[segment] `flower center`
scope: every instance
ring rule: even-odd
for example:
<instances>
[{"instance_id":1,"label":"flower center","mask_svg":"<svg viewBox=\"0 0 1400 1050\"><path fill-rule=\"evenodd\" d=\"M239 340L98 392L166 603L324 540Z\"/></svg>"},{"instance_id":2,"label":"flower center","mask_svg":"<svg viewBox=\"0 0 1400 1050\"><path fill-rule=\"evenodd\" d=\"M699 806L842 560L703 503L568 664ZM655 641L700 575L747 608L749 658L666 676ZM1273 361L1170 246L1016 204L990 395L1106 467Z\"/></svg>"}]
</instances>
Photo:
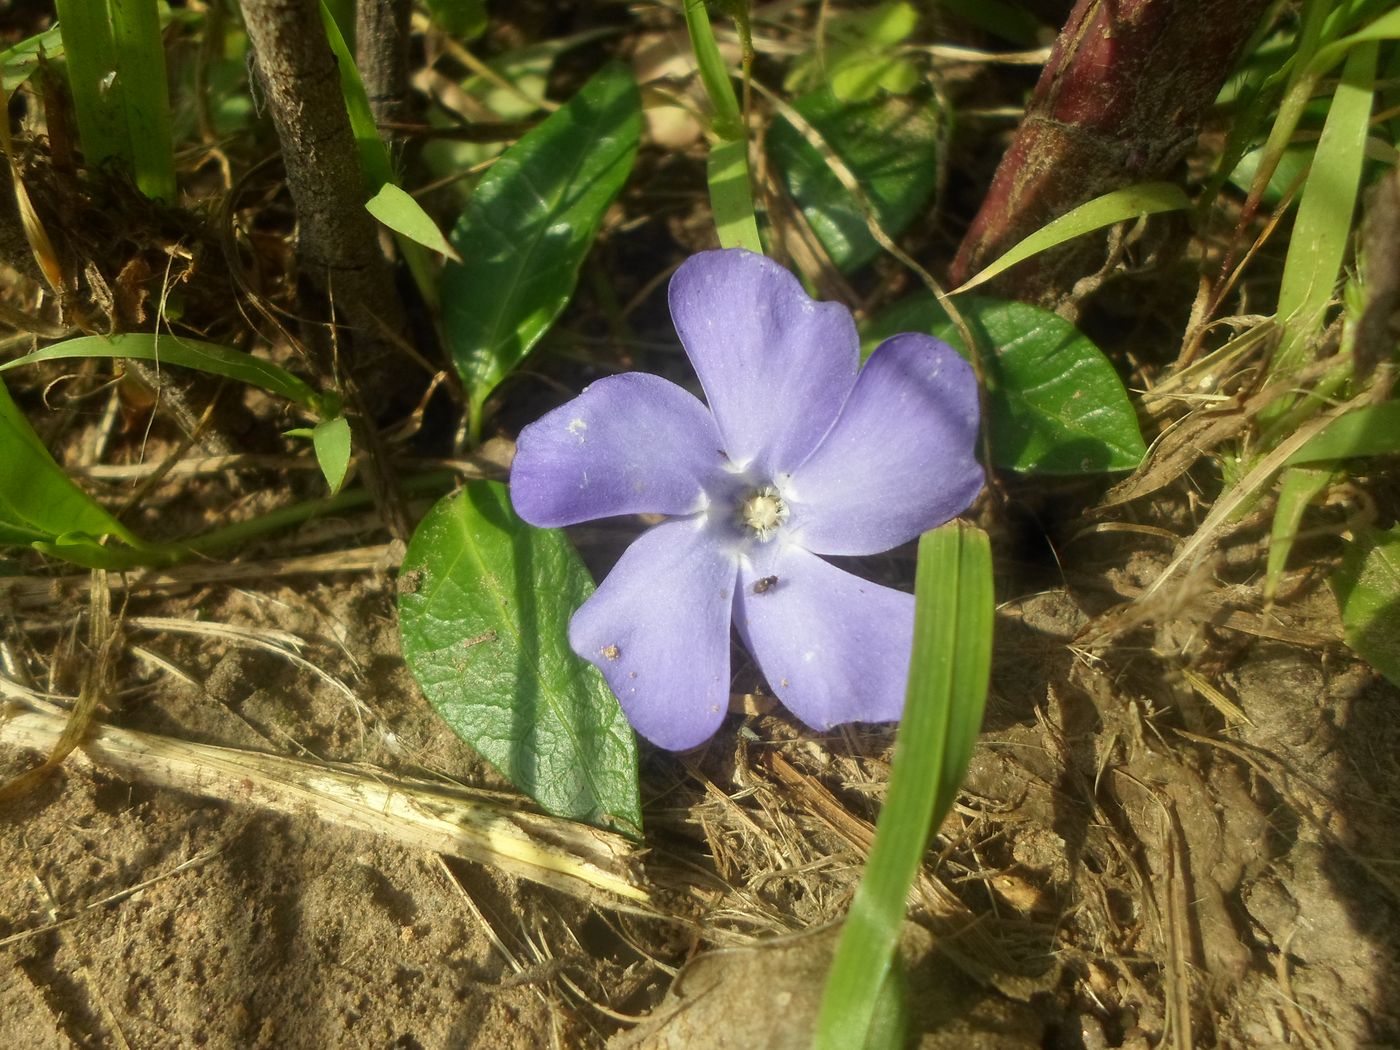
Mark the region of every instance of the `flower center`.
<instances>
[{"instance_id":1,"label":"flower center","mask_svg":"<svg viewBox=\"0 0 1400 1050\"><path fill-rule=\"evenodd\" d=\"M741 526L748 529L761 541L768 541L789 518L789 509L776 488L770 484L747 492L738 505L738 521Z\"/></svg>"}]
</instances>

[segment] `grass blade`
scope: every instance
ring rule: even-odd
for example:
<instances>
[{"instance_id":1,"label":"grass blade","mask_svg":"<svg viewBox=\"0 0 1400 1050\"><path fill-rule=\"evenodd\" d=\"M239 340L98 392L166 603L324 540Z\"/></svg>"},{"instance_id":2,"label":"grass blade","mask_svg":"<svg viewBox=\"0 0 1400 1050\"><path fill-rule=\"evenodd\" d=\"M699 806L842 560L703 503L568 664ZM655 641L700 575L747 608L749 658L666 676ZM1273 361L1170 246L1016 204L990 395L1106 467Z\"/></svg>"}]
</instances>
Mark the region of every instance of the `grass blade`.
<instances>
[{"instance_id":1,"label":"grass blade","mask_svg":"<svg viewBox=\"0 0 1400 1050\"><path fill-rule=\"evenodd\" d=\"M930 833L950 810L979 732L989 678L994 607L990 547L985 532L956 521L924 534L919 543L914 648L906 707L897 742L887 794L864 877L851 907L826 984L814 1046L820 1050L856 1050L867 1045L881 989L889 973L905 912L907 895L923 857Z\"/></svg>"},{"instance_id":2,"label":"grass blade","mask_svg":"<svg viewBox=\"0 0 1400 1050\"><path fill-rule=\"evenodd\" d=\"M1270 368L1275 377L1297 369L1311 340L1321 329L1326 308L1332 300L1351 233L1365 151L1366 134L1371 109L1378 48L1375 43L1364 43L1352 49L1335 93L1302 195L1280 285L1277 315L1285 333Z\"/></svg>"},{"instance_id":3,"label":"grass blade","mask_svg":"<svg viewBox=\"0 0 1400 1050\"><path fill-rule=\"evenodd\" d=\"M1018 243L972 278L951 293L956 294L970 290L992 279L1012 266L1048 249L1087 233L1120 222L1164 211L1190 209L1191 201L1177 184L1161 182L1144 184L1112 191L1075 208L1044 226Z\"/></svg>"},{"instance_id":4,"label":"grass blade","mask_svg":"<svg viewBox=\"0 0 1400 1050\"><path fill-rule=\"evenodd\" d=\"M331 394L321 394L297 377L276 365L243 351L217 344L170 335L160 336L148 333L127 333L110 337L84 336L57 343L0 365L0 373L25 365L52 360L98 358L126 358L193 368L207 373L237 380L285 398L324 418L331 418L340 411L339 399Z\"/></svg>"},{"instance_id":5,"label":"grass blade","mask_svg":"<svg viewBox=\"0 0 1400 1050\"><path fill-rule=\"evenodd\" d=\"M55 0L66 57L69 83L80 140L87 164L93 168L113 157L130 163L125 107L120 103L123 84L117 73L116 52L106 4L97 0Z\"/></svg>"},{"instance_id":6,"label":"grass blade","mask_svg":"<svg viewBox=\"0 0 1400 1050\"><path fill-rule=\"evenodd\" d=\"M121 95L134 179L138 187L147 197L173 202L177 193L165 57L156 0L107 0L110 13L113 49L118 75L123 87Z\"/></svg>"},{"instance_id":7,"label":"grass blade","mask_svg":"<svg viewBox=\"0 0 1400 1050\"><path fill-rule=\"evenodd\" d=\"M0 53L0 75L3 79L3 88L6 95L12 94L31 74L38 67L41 55L48 59L60 58L65 54L59 27L55 26L18 43Z\"/></svg>"}]
</instances>

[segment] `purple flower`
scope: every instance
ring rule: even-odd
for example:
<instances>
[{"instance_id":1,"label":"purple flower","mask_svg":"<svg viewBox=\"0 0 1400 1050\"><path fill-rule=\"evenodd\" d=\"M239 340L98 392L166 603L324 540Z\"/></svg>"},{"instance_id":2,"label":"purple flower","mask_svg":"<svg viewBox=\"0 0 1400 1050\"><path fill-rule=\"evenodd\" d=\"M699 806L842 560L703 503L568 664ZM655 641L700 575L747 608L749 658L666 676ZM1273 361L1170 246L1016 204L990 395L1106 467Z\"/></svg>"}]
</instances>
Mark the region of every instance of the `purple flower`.
<instances>
[{"instance_id":1,"label":"purple flower","mask_svg":"<svg viewBox=\"0 0 1400 1050\"><path fill-rule=\"evenodd\" d=\"M571 647L601 670L636 731L663 748L682 750L701 744L717 730L729 706L731 620L778 698L805 723L821 731L846 721L893 721L901 715L912 642L913 597L840 570L817 555L867 555L886 551L963 512L981 488L984 475L973 454L978 425L978 395L973 371L948 345L923 334L900 334L880 344L858 375L859 341L851 315L844 305L811 301L791 274L764 256L736 249L700 253L681 265L668 287L672 317L710 406L653 374L629 373L604 378L521 432L511 477L512 502L523 519L537 526L558 527L615 515L650 513L669 516L640 536L570 622Z\"/></svg>"}]
</instances>

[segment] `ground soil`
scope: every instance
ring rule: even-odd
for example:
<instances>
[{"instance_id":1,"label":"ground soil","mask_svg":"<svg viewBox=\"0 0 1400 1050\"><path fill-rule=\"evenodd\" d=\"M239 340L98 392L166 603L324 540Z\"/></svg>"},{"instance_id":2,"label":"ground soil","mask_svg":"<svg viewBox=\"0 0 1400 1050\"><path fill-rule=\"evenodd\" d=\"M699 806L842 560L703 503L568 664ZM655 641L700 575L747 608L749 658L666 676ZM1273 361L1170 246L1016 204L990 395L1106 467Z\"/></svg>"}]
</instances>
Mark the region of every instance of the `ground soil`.
<instances>
[{"instance_id":1,"label":"ground soil","mask_svg":"<svg viewBox=\"0 0 1400 1050\"><path fill-rule=\"evenodd\" d=\"M718 889L701 931L609 913L486 869L340 828L311 813L290 817L106 774L77 758L7 807L0 847L0 1029L6 1045L174 1047L397 1046L802 1046L807 1035L832 932L859 875L860 841L849 828L871 819L887 767L887 732L816 739L776 714L736 716L709 748L688 757L646 753L647 817L656 869L682 862ZM1017 1047L1383 1045L1400 1039L1397 891L1389 860L1400 837L1398 693L1334 644L1311 649L1202 626L1229 664L1209 680L1238 707L1227 720L1191 686L1184 659L1116 643L1097 653L1083 646L1095 602L1058 587L1002 603L991 705L961 804L947 824L905 942L910 993L925 1046ZM182 739L444 776L488 787L503 786L442 725L417 693L398 656L391 572L378 570L169 592L135 589L123 611L290 632L306 642L305 656L353 694L274 653L156 629L128 629L119 690L99 718ZM81 603L26 616L24 644L62 660ZM1284 611L1283 629L1330 628L1325 590ZM29 767L35 755L7 748L4 773ZM1128 587L1133 571L1104 577Z\"/></svg>"}]
</instances>

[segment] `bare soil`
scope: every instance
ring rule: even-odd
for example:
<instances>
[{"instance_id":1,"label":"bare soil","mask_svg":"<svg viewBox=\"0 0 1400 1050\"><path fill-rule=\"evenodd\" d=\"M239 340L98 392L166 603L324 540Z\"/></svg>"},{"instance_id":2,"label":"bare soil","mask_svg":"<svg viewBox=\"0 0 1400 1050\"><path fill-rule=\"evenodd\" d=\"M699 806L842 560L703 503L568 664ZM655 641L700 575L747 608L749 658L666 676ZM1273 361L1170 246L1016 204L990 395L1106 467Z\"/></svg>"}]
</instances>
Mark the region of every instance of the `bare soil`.
<instances>
[{"instance_id":1,"label":"bare soil","mask_svg":"<svg viewBox=\"0 0 1400 1050\"><path fill-rule=\"evenodd\" d=\"M6 1046L271 1047L804 1046L836 920L850 898L887 769L887 732L816 739L775 714L739 716L701 753L645 756L649 867L666 881L688 876L707 896L709 912L671 923L610 912L489 870L344 829L312 811L291 817L111 776L75 758L6 808L0 855L0 1024ZM945 826L917 898L905 951L914 1015L927 1047L1364 1046L1399 1041L1397 892L1392 861L1400 832L1398 695L1335 644L1310 649L1201 624L1210 658L1230 657L1209 683L1237 706L1227 719L1192 686L1184 661L1117 641L1096 654L1083 597L1058 587L1002 604L992 702L962 802ZM134 587L123 612L135 624L151 615L293 633L322 675L244 642L128 627L118 693L98 718L166 736L504 787L438 720L417 693L398 656L391 572L375 570L175 590ZM59 662L84 658L73 640L82 601L27 613L14 641ZM1280 613L1279 631L1336 630L1325 590ZM7 748L3 773L27 769L35 756Z\"/></svg>"}]
</instances>

